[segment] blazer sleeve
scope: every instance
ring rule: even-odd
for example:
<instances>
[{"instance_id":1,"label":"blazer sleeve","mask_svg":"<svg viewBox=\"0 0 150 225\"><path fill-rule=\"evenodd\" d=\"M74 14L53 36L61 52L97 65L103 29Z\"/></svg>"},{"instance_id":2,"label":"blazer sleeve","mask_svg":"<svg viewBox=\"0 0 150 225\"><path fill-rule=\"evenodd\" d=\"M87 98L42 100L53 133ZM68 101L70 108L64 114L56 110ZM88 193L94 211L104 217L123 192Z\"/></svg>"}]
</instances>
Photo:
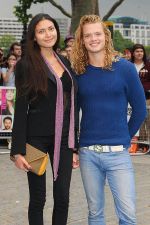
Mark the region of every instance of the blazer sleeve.
<instances>
[{"instance_id":1,"label":"blazer sleeve","mask_svg":"<svg viewBox=\"0 0 150 225\"><path fill-rule=\"evenodd\" d=\"M15 108L14 119L13 127L12 132L12 142L11 155L21 154L24 155L26 154L26 139L27 121L28 103L27 96L23 95L24 96L16 96ZM21 61L17 63L17 64L15 72L15 80L17 80L18 78L19 83L24 82L25 76L23 67L24 65ZM16 94L17 92L17 86L16 88Z\"/></svg>"}]
</instances>

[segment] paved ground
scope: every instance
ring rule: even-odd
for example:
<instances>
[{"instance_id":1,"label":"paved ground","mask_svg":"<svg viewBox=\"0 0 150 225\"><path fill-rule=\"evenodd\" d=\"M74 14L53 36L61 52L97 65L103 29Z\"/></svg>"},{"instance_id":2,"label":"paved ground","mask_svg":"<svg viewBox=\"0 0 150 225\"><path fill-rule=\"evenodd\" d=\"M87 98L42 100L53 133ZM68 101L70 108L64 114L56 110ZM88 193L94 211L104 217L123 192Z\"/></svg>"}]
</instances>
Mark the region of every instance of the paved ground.
<instances>
[{"instance_id":1,"label":"paved ground","mask_svg":"<svg viewBox=\"0 0 150 225\"><path fill-rule=\"evenodd\" d=\"M6 151L1 148L0 150L0 225L28 225L27 218L28 194L26 174L21 171L17 170L9 159L9 154L1 154L1 153ZM150 153L149 155L139 156L132 156L133 161L135 170L136 181L137 201L137 211L138 225L150 225ZM70 199L70 207L69 214L68 225L87 225L87 206L83 189L79 169L73 171L73 175L72 179ZM51 183L52 179L50 167L48 167L47 176L47 201L44 213L45 215L45 225L51 225L52 199L52 185ZM113 201L108 186L106 186L106 217L107 225L118 225L117 220L114 211L113 205Z\"/></svg>"}]
</instances>

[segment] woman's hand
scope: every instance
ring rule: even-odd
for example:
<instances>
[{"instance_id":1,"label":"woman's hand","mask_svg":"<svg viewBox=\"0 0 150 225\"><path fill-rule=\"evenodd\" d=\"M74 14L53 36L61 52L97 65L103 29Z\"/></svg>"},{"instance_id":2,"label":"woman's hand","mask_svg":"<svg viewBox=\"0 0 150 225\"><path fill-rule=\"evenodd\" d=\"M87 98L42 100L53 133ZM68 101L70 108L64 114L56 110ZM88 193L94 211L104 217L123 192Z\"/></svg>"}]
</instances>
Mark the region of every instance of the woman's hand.
<instances>
[{"instance_id":1,"label":"woman's hand","mask_svg":"<svg viewBox=\"0 0 150 225\"><path fill-rule=\"evenodd\" d=\"M16 167L20 169L25 171L26 172L30 171L32 168L31 167L25 159L24 156L23 156L20 154L19 154L15 156L15 161L14 162Z\"/></svg>"},{"instance_id":2,"label":"woman's hand","mask_svg":"<svg viewBox=\"0 0 150 225\"><path fill-rule=\"evenodd\" d=\"M75 169L79 167L79 158L78 154L74 153L73 154L73 161L72 165L73 169Z\"/></svg>"}]
</instances>

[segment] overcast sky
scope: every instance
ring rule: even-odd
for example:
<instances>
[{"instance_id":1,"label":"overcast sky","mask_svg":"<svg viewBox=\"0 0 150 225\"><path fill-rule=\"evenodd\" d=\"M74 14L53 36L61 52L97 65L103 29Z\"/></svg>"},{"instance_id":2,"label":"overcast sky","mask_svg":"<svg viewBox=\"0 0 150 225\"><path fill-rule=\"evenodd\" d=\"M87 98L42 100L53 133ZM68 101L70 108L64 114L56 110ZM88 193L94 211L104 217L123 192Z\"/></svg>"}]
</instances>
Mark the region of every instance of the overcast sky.
<instances>
[{"instance_id":1,"label":"overcast sky","mask_svg":"<svg viewBox=\"0 0 150 225\"><path fill-rule=\"evenodd\" d=\"M150 24L150 0L125 0L112 15L113 17L118 16L129 16L148 21ZM54 7L49 3L41 3L43 4L38 3L38 4L32 6L30 12L34 15L40 12L44 12L50 14L52 17L57 18L65 17L59 10ZM0 16L1 18L6 17L14 17L13 10L14 5L15 5L19 4L17 0L0 0L0 6L1 4L0 11ZM99 0L100 11L100 15L104 17L105 14L110 8L116 0ZM67 11L71 12L71 7L70 0L56 0L57 3L62 4L62 5Z\"/></svg>"}]
</instances>

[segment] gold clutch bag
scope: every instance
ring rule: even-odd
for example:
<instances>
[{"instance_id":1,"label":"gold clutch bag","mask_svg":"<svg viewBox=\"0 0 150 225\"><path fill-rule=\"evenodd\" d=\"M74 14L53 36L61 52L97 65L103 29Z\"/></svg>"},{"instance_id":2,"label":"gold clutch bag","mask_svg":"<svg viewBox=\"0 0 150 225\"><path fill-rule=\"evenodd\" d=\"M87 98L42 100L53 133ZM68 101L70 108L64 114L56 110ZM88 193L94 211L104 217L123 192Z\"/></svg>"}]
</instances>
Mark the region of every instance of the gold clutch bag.
<instances>
[{"instance_id":1,"label":"gold clutch bag","mask_svg":"<svg viewBox=\"0 0 150 225\"><path fill-rule=\"evenodd\" d=\"M48 152L47 154L36 148L27 143L26 146L26 155L24 156L26 160L32 168L32 172L40 176L41 175L43 175L46 169L48 161Z\"/></svg>"}]
</instances>

